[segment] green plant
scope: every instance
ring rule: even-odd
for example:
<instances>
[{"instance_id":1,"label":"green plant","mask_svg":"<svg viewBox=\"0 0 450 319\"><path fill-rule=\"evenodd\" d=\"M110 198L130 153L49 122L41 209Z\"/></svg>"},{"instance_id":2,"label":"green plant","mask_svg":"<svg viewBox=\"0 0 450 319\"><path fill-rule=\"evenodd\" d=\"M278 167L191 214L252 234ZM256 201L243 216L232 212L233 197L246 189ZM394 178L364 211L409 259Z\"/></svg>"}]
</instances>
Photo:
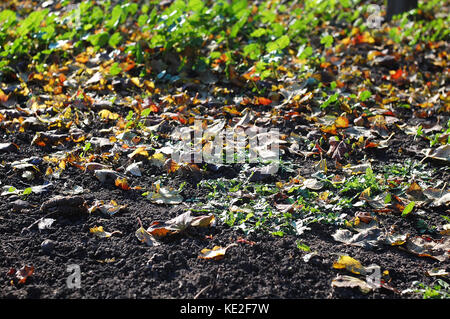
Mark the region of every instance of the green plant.
<instances>
[{"instance_id":1,"label":"green plant","mask_svg":"<svg viewBox=\"0 0 450 319\"><path fill-rule=\"evenodd\" d=\"M423 299L446 299L450 298L450 285L442 279L437 279L433 285L429 286L423 283L419 282L413 282L413 288L408 290L417 293L421 294Z\"/></svg>"}]
</instances>

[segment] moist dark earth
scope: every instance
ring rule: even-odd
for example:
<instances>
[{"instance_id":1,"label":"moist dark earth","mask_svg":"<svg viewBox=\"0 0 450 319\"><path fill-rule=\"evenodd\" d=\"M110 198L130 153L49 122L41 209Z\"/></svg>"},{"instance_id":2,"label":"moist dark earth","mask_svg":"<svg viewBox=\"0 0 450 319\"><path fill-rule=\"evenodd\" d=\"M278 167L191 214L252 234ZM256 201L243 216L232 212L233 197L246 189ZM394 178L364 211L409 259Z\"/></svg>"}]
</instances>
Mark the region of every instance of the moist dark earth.
<instances>
[{"instance_id":1,"label":"moist dark earth","mask_svg":"<svg viewBox=\"0 0 450 319\"><path fill-rule=\"evenodd\" d=\"M43 195L30 194L26 199L29 205L25 208L13 206L14 196L2 201L0 208L0 234L1 240L0 259L1 297L6 298L187 298L269 298L421 298L418 294L403 295L399 292L410 287L415 280L430 284L435 280L424 275L427 270L437 267L448 267L448 263L443 264L431 258L419 257L394 246L384 246L371 250L337 243L331 236L336 231L337 226L314 223L300 238L317 254L305 262L302 258L308 253L296 248L297 236L287 235L280 237L262 233L251 233L246 235L238 229L219 223L214 227L191 230L164 239L161 245L150 248L136 239L135 232L138 227L138 217L145 226L156 220L168 220L186 211L184 205L155 205L142 198L140 191L119 189L112 185L102 184L88 172L80 173L79 169L72 167L66 177L54 181L54 186ZM76 213L68 216L51 216L57 220L50 229L41 230L31 226L44 215L38 208L43 202L69 189L74 185L80 185L89 191L81 195L88 203L99 200L109 201L112 197L121 204L126 204L127 208L113 216L106 216L96 212L89 214ZM391 289L381 288L367 294L351 288L331 288L331 280L339 274L347 274L346 270L333 269L332 265L342 253L358 259L363 265L376 264L389 272ZM30 144L32 136L22 133L8 136L2 135L4 140L14 142L20 147L18 152L2 154L2 161L9 162L31 156L44 156L43 150ZM222 260L206 260L198 258L200 250L206 247L226 246L235 242ZM398 216L380 215L379 219L387 225L396 224L401 228L416 233L416 217L399 219ZM14 282L8 273L11 268L19 268L24 265L31 265L36 269L23 285ZM79 265L81 272L81 288L68 288L67 279L73 273L66 268L72 264ZM20 185L21 178L6 165L0 168L3 183ZM89 233L89 229L101 224L107 229L121 232L106 239L100 239ZM189 181L184 191L185 198L201 199L206 196L197 190L195 182ZM45 240L51 240L54 246L48 249L40 247ZM439 210L428 212L436 218L445 211ZM399 141L399 146L406 143Z\"/></svg>"},{"instance_id":2,"label":"moist dark earth","mask_svg":"<svg viewBox=\"0 0 450 319\"><path fill-rule=\"evenodd\" d=\"M423 298L422 294L410 290L417 281L430 288L440 279L448 283L448 277L429 277L426 273L434 268L450 272L448 259L442 262L431 257L414 255L401 246L381 245L371 249L348 245L336 241L332 236L340 227L332 223L312 222L303 234L276 236L267 231L246 232L238 227L231 227L219 219L214 227L192 228L163 238L158 246L147 246L134 235L142 222L144 229L156 221L167 221L189 210L193 203L208 203L209 198L205 189L198 186L199 180L234 179L245 169L239 165L226 165L221 170L179 171L170 174L163 168L152 165L148 158L143 158L142 177L129 179L137 187L125 190L110 183L102 183L88 170L82 170L69 161L59 179L45 172L49 165L41 159L58 151L76 151L78 157L84 143L76 141L80 135L74 135L60 143L33 143L36 134L50 130L42 121L33 121L22 131L18 129L21 117L33 117L26 109L32 103L23 95L14 93L19 86L16 74L4 80L4 91L12 96L0 108L8 125L0 125L0 142L11 146L0 150L0 188L10 184L19 189L51 183L42 193L0 196L0 298L39 299L315 299L408 299ZM408 135L396 125L404 124L413 127L423 122L424 127L430 128L437 124L444 126L449 120L448 111L418 119L416 113L426 113L416 101L411 109L395 108L393 116L399 123L388 123L389 133L394 133L388 148L362 148L352 153L345 163L355 165L370 159L375 173L392 164L403 165L409 160L418 162L424 159L422 150L430 147L430 142L414 135ZM88 99L79 99L77 91L64 86L65 103L89 117L94 114L90 122L82 127L82 135L109 138L116 123L102 120L96 114L105 107L124 119L131 107L124 108L123 98L137 96L142 92L131 83L129 75L137 77L141 71L136 67L125 78L105 80L115 91L85 88L84 92L98 100L106 101L111 92L122 104L87 105ZM324 139L324 146L329 147L329 137L315 126L310 105L287 105L271 118L270 108L283 102L283 96L279 95L272 105L236 105L240 113L247 107L262 124L272 124L284 134L310 135L314 142ZM341 255L351 256L366 266L377 264L382 271L385 285L364 294L357 288L332 287L332 281L339 275L353 275L347 270L332 267ZM397 229L413 237L423 235L417 225L424 220L431 226L442 226L444 216L449 217L449 206L424 207L425 215L410 214L402 218L399 212L372 212L384 229ZM447 66L426 64L427 50L407 54L396 62L406 69L413 66L433 81L432 75L436 74L436 86L430 85L434 97L439 85L448 86L448 78L443 80ZM141 194L149 190L162 175L169 176L168 183L176 187L186 182L181 194L184 201L176 205L154 204ZM41 210L42 204L59 196L72 196L75 186L84 190L77 195L85 203L82 207L61 209L52 214ZM312 177L314 166L320 158L316 155L308 158L289 152L283 152L283 161L294 164L305 178ZM438 187L448 188L449 174L448 161L425 160L431 182L444 181ZM91 207L97 200L109 203L111 199L126 207L112 216L96 211L88 213L84 207ZM193 77L179 88L191 102L199 91L212 92L212 86L200 84ZM21 170L12 168L11 162L33 158L33 165L40 170L30 182L23 177ZM210 118L224 118L231 124L240 120L222 110L226 103L201 106ZM387 84L384 78L400 66L380 66L371 68L373 86L380 87ZM253 87L236 86L225 79L214 84L232 90L235 97L254 96ZM229 247L221 260L198 258L203 248ZM45 83L38 79L31 79L28 84L34 95L45 101L50 97L43 89ZM366 55L371 50L379 49L373 44L362 43L348 48L348 56ZM124 149L123 156L114 161L113 169L120 172L131 163ZM324 83L339 76L337 68L331 66L327 72L317 71ZM89 231L98 225L113 233L110 238L99 238ZM283 172L265 182L287 182L298 174ZM33 273L20 283L15 272L25 266L33 267ZM365 79L352 75L346 84L349 92L359 93L352 87ZM43 216L55 219L50 228L40 229L36 225ZM149 116L149 126L162 122L160 110ZM74 264L81 272L80 287L73 287ZM176 119L171 118L165 135L181 124ZM161 90L168 96L179 90L161 84ZM281 82L276 79L270 79L257 85L268 87ZM328 156L329 173L340 171ZM53 128L55 134L73 134L63 127ZM167 106L156 92L152 98L157 105ZM430 231L427 236L438 239L444 237L437 231ZM181 111L188 117L196 105L190 105ZM351 217L360 210L354 207L344 212ZM87 61L87 68L98 67L100 62ZM298 248L299 241L309 246L310 252ZM348 113L350 124L361 114ZM86 82L93 74L84 74L77 80ZM386 54L397 54L392 47L386 46ZM446 51L449 45L442 45L435 53ZM367 102L367 108L376 109L373 102ZM366 120L365 129L374 130ZM321 43L318 36L310 41ZM302 151L312 151L301 144ZM50 110L51 115L56 117L58 112ZM334 115L339 116L343 110L337 110ZM444 92L441 101L434 102L444 104ZM92 159L102 161L100 155ZM97 155L105 150L94 150ZM369 67L363 63L362 70Z\"/></svg>"}]
</instances>

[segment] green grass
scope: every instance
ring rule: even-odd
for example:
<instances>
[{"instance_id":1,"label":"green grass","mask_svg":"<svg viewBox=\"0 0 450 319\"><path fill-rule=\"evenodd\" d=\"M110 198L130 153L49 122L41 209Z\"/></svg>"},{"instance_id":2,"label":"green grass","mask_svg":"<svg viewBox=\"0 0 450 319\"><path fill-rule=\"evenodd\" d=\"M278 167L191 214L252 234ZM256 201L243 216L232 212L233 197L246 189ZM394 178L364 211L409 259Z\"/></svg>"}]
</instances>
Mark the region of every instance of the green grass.
<instances>
[{"instance_id":1,"label":"green grass","mask_svg":"<svg viewBox=\"0 0 450 319\"><path fill-rule=\"evenodd\" d=\"M92 46L95 51L118 49L133 56L137 64L143 64L163 52L176 52L185 55L179 70L185 67L190 70L202 71L206 68L221 68L229 76L229 65L234 65L239 70L255 67L256 74L263 79L272 75L287 56L293 55L310 60L308 64L315 65L315 57L320 57L322 49L329 47L345 36L349 36L352 28L357 27L366 32L363 16L368 14L368 6L357 0L320 0L292 1L282 5L271 1L265 1L257 7L245 0L224 1L178 0L165 9L158 9L158 1L150 1L141 5L128 0L113 6L109 0L98 5L90 1L82 2L73 9L62 13L51 12L47 9L18 12L7 9L0 12L0 41L1 55L0 70L6 71L8 66L18 61L28 61L40 72L44 71L51 55L56 53L64 61ZM408 41L412 43L440 40L447 38L449 17L438 17L430 21L426 20L409 21L405 14L399 18L399 28L392 28L389 34L397 42ZM328 32L331 21L340 21L348 26L338 38ZM320 37L320 47L315 47L309 40L313 36ZM435 7L429 4L421 4L420 10L428 12ZM110 71L112 75L118 75L121 71L116 64ZM217 66L215 61L224 56L225 66ZM67 50L66 44L71 42L71 49ZM70 2L62 2L63 7Z\"/></svg>"}]
</instances>

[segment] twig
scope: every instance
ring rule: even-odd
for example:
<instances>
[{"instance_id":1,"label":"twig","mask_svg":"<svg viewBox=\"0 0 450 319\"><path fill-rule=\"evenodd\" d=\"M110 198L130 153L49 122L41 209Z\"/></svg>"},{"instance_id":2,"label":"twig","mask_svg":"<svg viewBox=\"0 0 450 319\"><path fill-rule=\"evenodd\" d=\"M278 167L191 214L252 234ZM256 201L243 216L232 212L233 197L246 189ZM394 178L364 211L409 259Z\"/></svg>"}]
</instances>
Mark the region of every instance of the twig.
<instances>
[{"instance_id":1,"label":"twig","mask_svg":"<svg viewBox=\"0 0 450 319\"><path fill-rule=\"evenodd\" d=\"M26 230L30 230L30 229L41 221L45 218L46 218L55 214L57 212L53 212L49 213L40 218L27 227L24 227L21 232L23 232L26 228Z\"/></svg>"},{"instance_id":2,"label":"twig","mask_svg":"<svg viewBox=\"0 0 450 319\"><path fill-rule=\"evenodd\" d=\"M210 285L208 285L202 289L195 295L193 299L198 299L199 296L208 289L212 287L211 283Z\"/></svg>"}]
</instances>

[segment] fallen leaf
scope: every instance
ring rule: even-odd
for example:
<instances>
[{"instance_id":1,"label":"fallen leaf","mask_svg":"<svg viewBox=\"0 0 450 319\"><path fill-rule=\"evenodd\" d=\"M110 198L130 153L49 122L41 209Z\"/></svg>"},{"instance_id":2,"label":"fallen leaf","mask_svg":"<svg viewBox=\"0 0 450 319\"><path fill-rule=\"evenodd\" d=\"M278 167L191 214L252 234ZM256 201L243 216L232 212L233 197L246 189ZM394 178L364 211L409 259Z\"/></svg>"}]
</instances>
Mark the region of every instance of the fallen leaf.
<instances>
[{"instance_id":1,"label":"fallen leaf","mask_svg":"<svg viewBox=\"0 0 450 319\"><path fill-rule=\"evenodd\" d=\"M141 170L140 167L141 167L143 163L141 162L137 162L132 164L131 164L125 169L125 173L140 177L142 176Z\"/></svg>"},{"instance_id":2,"label":"fallen leaf","mask_svg":"<svg viewBox=\"0 0 450 319\"><path fill-rule=\"evenodd\" d=\"M349 288L359 288L361 292L366 293L367 293L373 290L373 287L368 284L367 282L355 277L346 275L338 275L337 277L332 280L331 286L337 288L342 288L340 287Z\"/></svg>"},{"instance_id":3,"label":"fallen leaf","mask_svg":"<svg viewBox=\"0 0 450 319\"><path fill-rule=\"evenodd\" d=\"M443 224L442 231L441 229L440 234L444 235L448 235L446 236L450 235L450 224L445 224L444 226Z\"/></svg>"},{"instance_id":4,"label":"fallen leaf","mask_svg":"<svg viewBox=\"0 0 450 319\"><path fill-rule=\"evenodd\" d=\"M436 207L441 206L446 206L450 204L450 192L441 190L439 189L432 188L428 188L423 191L423 195L430 201L431 201L432 205Z\"/></svg>"},{"instance_id":5,"label":"fallen leaf","mask_svg":"<svg viewBox=\"0 0 450 319\"><path fill-rule=\"evenodd\" d=\"M16 152L19 148L19 146L13 143L0 143L0 153Z\"/></svg>"},{"instance_id":6,"label":"fallen leaf","mask_svg":"<svg viewBox=\"0 0 450 319\"><path fill-rule=\"evenodd\" d=\"M196 227L209 227L213 225L214 225L215 220L215 216L213 215L210 215L206 216L202 216L194 217L191 223L191 226Z\"/></svg>"},{"instance_id":7,"label":"fallen leaf","mask_svg":"<svg viewBox=\"0 0 450 319\"><path fill-rule=\"evenodd\" d=\"M215 219L214 215L191 216L191 210L184 213L163 223L156 222L151 225L147 230L148 232L156 237L162 237L173 234L178 233L183 231L189 227L208 227L212 225Z\"/></svg>"},{"instance_id":8,"label":"fallen leaf","mask_svg":"<svg viewBox=\"0 0 450 319\"><path fill-rule=\"evenodd\" d=\"M96 227L90 228L90 233L101 238L106 238L111 237L112 233L108 232L106 232L103 228L103 226L100 226Z\"/></svg>"},{"instance_id":9,"label":"fallen leaf","mask_svg":"<svg viewBox=\"0 0 450 319\"><path fill-rule=\"evenodd\" d=\"M434 150L432 149L426 149L422 150L422 153L426 156L422 161L428 158L431 158L437 160L445 161L449 162L450 160L450 144L446 144L439 147Z\"/></svg>"},{"instance_id":10,"label":"fallen leaf","mask_svg":"<svg viewBox=\"0 0 450 319\"><path fill-rule=\"evenodd\" d=\"M324 183L316 179L312 178L310 179L306 179L303 183L304 186L309 189L315 190L319 190L323 188L324 184Z\"/></svg>"},{"instance_id":11,"label":"fallen leaf","mask_svg":"<svg viewBox=\"0 0 450 319\"><path fill-rule=\"evenodd\" d=\"M409 238L405 246L402 246L408 251L419 256L424 257L429 257L443 262L449 259L450 245L450 237L445 237L441 240L437 240L430 238L426 236L417 236L412 238Z\"/></svg>"},{"instance_id":12,"label":"fallen leaf","mask_svg":"<svg viewBox=\"0 0 450 319\"><path fill-rule=\"evenodd\" d=\"M35 269L34 266L28 266L26 265L16 271L12 268L9 273L10 275L14 274L16 279L17 279L19 284L23 284L26 282L27 278L31 276L34 272Z\"/></svg>"},{"instance_id":13,"label":"fallen leaf","mask_svg":"<svg viewBox=\"0 0 450 319\"><path fill-rule=\"evenodd\" d=\"M148 195L147 198L148 199L153 202L159 204L169 204L173 205L175 204L179 204L183 201L183 197L181 196L177 190L171 190L167 188L162 187L160 188L159 188L158 192L153 192Z\"/></svg>"},{"instance_id":14,"label":"fallen leaf","mask_svg":"<svg viewBox=\"0 0 450 319\"><path fill-rule=\"evenodd\" d=\"M90 208L88 208L89 213L92 213L98 210L102 213L112 216L124 209L126 208L126 205L119 205L113 200L111 200L109 204L106 204L102 201L96 200Z\"/></svg>"},{"instance_id":15,"label":"fallen leaf","mask_svg":"<svg viewBox=\"0 0 450 319\"><path fill-rule=\"evenodd\" d=\"M402 215L402 217L406 216L411 213L415 205L415 203L416 202L412 201L403 209L401 217Z\"/></svg>"},{"instance_id":16,"label":"fallen leaf","mask_svg":"<svg viewBox=\"0 0 450 319\"><path fill-rule=\"evenodd\" d=\"M115 181L115 185L123 190L130 190L131 188L128 183L128 182L127 178L123 177L125 178L117 178Z\"/></svg>"},{"instance_id":17,"label":"fallen leaf","mask_svg":"<svg viewBox=\"0 0 450 319\"><path fill-rule=\"evenodd\" d=\"M399 246L404 244L407 240L409 236L409 234L408 233L404 234L400 234L400 233L398 234L387 234L385 237L385 241L384 239L385 244L393 246Z\"/></svg>"},{"instance_id":18,"label":"fallen leaf","mask_svg":"<svg viewBox=\"0 0 450 319\"><path fill-rule=\"evenodd\" d=\"M349 256L343 255L342 254L337 261L333 263L333 268L338 269L345 269L355 274L363 274L365 273L365 269L358 260L355 259Z\"/></svg>"},{"instance_id":19,"label":"fallen leaf","mask_svg":"<svg viewBox=\"0 0 450 319\"><path fill-rule=\"evenodd\" d=\"M444 269L434 268L425 272L426 275L432 277L440 276L441 277L447 277L449 276L449 272Z\"/></svg>"},{"instance_id":20,"label":"fallen leaf","mask_svg":"<svg viewBox=\"0 0 450 319\"><path fill-rule=\"evenodd\" d=\"M347 128L349 125L349 121L347 117L343 116L340 116L335 120L335 124L336 128Z\"/></svg>"},{"instance_id":21,"label":"fallen leaf","mask_svg":"<svg viewBox=\"0 0 450 319\"><path fill-rule=\"evenodd\" d=\"M113 170L109 169L100 169L94 171L94 176L102 183L104 183L108 181L114 181L121 177L120 176L119 173Z\"/></svg>"},{"instance_id":22,"label":"fallen leaf","mask_svg":"<svg viewBox=\"0 0 450 319\"><path fill-rule=\"evenodd\" d=\"M141 226L140 228L136 230L135 235L139 241L140 241L147 244L149 246L157 246L161 244L149 233Z\"/></svg>"},{"instance_id":23,"label":"fallen leaf","mask_svg":"<svg viewBox=\"0 0 450 319\"><path fill-rule=\"evenodd\" d=\"M139 147L127 156L130 158L133 158L137 156L138 155L140 155L144 157L148 157L149 155L146 149L146 147Z\"/></svg>"},{"instance_id":24,"label":"fallen leaf","mask_svg":"<svg viewBox=\"0 0 450 319\"><path fill-rule=\"evenodd\" d=\"M331 236L337 241L342 242L346 244L363 247L370 249L379 245L382 237L382 232L380 228L376 227L373 227L362 230L356 234L346 229L339 229Z\"/></svg>"},{"instance_id":25,"label":"fallen leaf","mask_svg":"<svg viewBox=\"0 0 450 319\"><path fill-rule=\"evenodd\" d=\"M99 110L98 115L99 115L101 119L106 120L117 120L119 118L119 114L115 113L112 112L106 109L104 109L100 111Z\"/></svg>"},{"instance_id":26,"label":"fallen leaf","mask_svg":"<svg viewBox=\"0 0 450 319\"><path fill-rule=\"evenodd\" d=\"M255 99L255 104L258 105L270 105L272 102L273 101L267 98L262 97L258 97L256 98Z\"/></svg>"},{"instance_id":27,"label":"fallen leaf","mask_svg":"<svg viewBox=\"0 0 450 319\"><path fill-rule=\"evenodd\" d=\"M203 259L212 260L219 260L223 258L225 256L226 252L230 247L237 246L237 244L233 243L224 248L220 246L214 246L213 249L208 249L206 248L201 250L201 252L199 256L199 258Z\"/></svg>"}]
</instances>

